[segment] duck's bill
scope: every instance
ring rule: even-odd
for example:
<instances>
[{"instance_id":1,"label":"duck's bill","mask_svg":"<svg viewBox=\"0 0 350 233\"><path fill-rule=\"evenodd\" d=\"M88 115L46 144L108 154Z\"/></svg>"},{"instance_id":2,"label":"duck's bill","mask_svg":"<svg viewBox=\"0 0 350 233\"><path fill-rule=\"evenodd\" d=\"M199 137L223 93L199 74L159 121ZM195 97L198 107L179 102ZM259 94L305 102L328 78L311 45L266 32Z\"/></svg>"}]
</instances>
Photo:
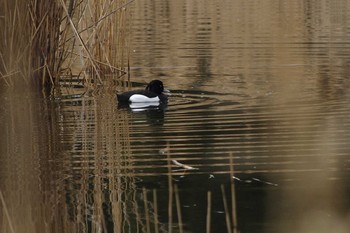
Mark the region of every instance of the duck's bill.
<instances>
[{"instance_id":1,"label":"duck's bill","mask_svg":"<svg viewBox=\"0 0 350 233\"><path fill-rule=\"evenodd\" d=\"M170 90L166 89L165 90L164 88L163 93L170 93Z\"/></svg>"}]
</instances>

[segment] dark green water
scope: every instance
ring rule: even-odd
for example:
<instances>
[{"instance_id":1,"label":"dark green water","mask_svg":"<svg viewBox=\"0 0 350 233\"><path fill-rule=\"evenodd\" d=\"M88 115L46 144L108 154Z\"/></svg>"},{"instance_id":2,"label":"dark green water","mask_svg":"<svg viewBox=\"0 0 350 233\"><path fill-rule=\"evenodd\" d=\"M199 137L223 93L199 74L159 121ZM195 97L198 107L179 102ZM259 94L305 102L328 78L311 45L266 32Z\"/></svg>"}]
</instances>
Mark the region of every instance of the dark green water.
<instances>
[{"instance_id":1,"label":"dark green water","mask_svg":"<svg viewBox=\"0 0 350 233\"><path fill-rule=\"evenodd\" d=\"M118 85L112 90L103 90L91 96L80 96L80 89L70 91L79 94L46 99L25 92L14 95L4 92L1 96L1 127L4 131L1 137L0 178L1 202L0 232L17 232L155 232L205 232L209 222L211 232L228 232L228 224L232 228L231 232L303 232L348 232L350 219L350 117L350 81L349 77L350 57L350 3L344 0L328 1L218 1L148 1L135 1L132 5L131 66L131 78L134 88L142 87L152 79L162 79L170 92L168 106L138 111L126 108L119 109L114 94L122 89ZM212 197L208 204L208 192ZM209 209L210 220L206 217Z\"/></svg>"}]
</instances>

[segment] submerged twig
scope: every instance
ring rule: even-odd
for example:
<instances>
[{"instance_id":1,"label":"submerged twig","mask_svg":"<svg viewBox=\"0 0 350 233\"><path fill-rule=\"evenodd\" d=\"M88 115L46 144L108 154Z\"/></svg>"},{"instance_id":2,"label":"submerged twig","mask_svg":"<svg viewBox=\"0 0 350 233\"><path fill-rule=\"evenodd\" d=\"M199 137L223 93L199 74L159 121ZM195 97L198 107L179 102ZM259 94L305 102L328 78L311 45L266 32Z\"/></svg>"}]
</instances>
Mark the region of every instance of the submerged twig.
<instances>
[{"instance_id":1,"label":"submerged twig","mask_svg":"<svg viewBox=\"0 0 350 233\"><path fill-rule=\"evenodd\" d=\"M173 164L175 164L175 165L183 168L187 170L198 170L198 168L195 168L181 163L176 160L172 160Z\"/></svg>"}]
</instances>

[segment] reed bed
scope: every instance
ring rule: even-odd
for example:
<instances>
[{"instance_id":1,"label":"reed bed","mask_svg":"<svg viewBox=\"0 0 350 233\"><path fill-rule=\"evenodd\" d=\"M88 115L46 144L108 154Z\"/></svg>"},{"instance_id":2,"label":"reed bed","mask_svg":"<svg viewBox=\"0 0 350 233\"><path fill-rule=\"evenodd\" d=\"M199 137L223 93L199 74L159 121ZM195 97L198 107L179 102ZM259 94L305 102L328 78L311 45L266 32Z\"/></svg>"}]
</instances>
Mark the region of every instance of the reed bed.
<instances>
[{"instance_id":1,"label":"reed bed","mask_svg":"<svg viewBox=\"0 0 350 233\"><path fill-rule=\"evenodd\" d=\"M20 74L24 83L37 83L44 87L57 87L63 82L80 81L84 86L95 87L104 84L109 81L123 76L128 72L129 44L128 38L129 30L127 18L131 16L127 7L135 0L49 0L5 0L0 3L0 57L0 80L10 86L14 85L14 74Z\"/></svg>"}]
</instances>

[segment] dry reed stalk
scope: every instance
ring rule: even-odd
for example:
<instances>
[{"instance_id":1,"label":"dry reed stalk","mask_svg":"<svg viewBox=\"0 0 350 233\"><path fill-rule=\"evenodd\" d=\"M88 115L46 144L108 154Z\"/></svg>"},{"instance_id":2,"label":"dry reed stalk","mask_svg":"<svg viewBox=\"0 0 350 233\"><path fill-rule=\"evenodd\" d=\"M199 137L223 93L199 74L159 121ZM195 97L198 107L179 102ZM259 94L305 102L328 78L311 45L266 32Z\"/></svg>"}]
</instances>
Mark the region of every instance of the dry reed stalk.
<instances>
[{"instance_id":1,"label":"dry reed stalk","mask_svg":"<svg viewBox=\"0 0 350 233\"><path fill-rule=\"evenodd\" d=\"M232 153L230 153L230 178L231 196L232 220L233 227L235 232L237 228L237 225L236 204L235 185L234 182L234 169L233 164L234 166L233 157Z\"/></svg>"},{"instance_id":2,"label":"dry reed stalk","mask_svg":"<svg viewBox=\"0 0 350 233\"><path fill-rule=\"evenodd\" d=\"M59 74L60 70L57 64L57 58L56 54L59 49L60 31L60 27L62 14L62 10L56 2L41 0L31 0L28 5L28 11L30 15L29 28L31 35L30 39L31 61L30 61L32 69L37 69L39 66L43 68L38 70L41 74L41 85L43 86L50 87L56 84L54 78Z\"/></svg>"},{"instance_id":3,"label":"dry reed stalk","mask_svg":"<svg viewBox=\"0 0 350 233\"><path fill-rule=\"evenodd\" d=\"M181 205L179 195L178 186L176 184L174 185L175 197L177 212L179 228L179 232L182 233L183 233L182 215L181 212Z\"/></svg>"},{"instance_id":4,"label":"dry reed stalk","mask_svg":"<svg viewBox=\"0 0 350 233\"><path fill-rule=\"evenodd\" d=\"M207 209L206 224L206 233L210 233L211 223L211 191L208 191L207 196Z\"/></svg>"},{"instance_id":5,"label":"dry reed stalk","mask_svg":"<svg viewBox=\"0 0 350 233\"><path fill-rule=\"evenodd\" d=\"M85 26L89 32L90 35L87 40L91 46L92 52L95 56L99 57L101 62L109 65L104 66L100 66L100 69L103 70L109 69L110 72L115 70L121 72L125 74L124 68L122 69L118 68L116 69L117 66L121 67L125 67L125 62L123 57L123 53L124 49L120 49L127 46L124 40L126 35L122 34L125 30L125 12L120 5L125 1L114 1L107 4L94 4L93 8L89 8L91 13L91 21L94 23ZM121 56L121 60L117 59ZM82 33L85 29L81 31ZM118 54L118 56L114 55ZM121 63L118 61L122 61Z\"/></svg>"},{"instance_id":6,"label":"dry reed stalk","mask_svg":"<svg viewBox=\"0 0 350 233\"><path fill-rule=\"evenodd\" d=\"M129 52L127 19L129 14L126 8L133 1L119 0L110 1L106 0L82 0L78 1L70 0L49 1L45 0L15 0L13 1L1 1L0 6L0 54L1 58L0 63L0 81L3 80L9 86L13 85L12 79L14 73L21 72L25 74L18 77L24 77L24 82L28 83L29 77L33 77L31 82L37 83L45 87L59 86L62 75L79 76L87 87L95 87L113 78L117 73L117 79L127 73L128 57Z\"/></svg>"},{"instance_id":7,"label":"dry reed stalk","mask_svg":"<svg viewBox=\"0 0 350 233\"><path fill-rule=\"evenodd\" d=\"M224 185L221 185L221 188L223 201L225 213L225 218L226 222L227 230L228 233L232 233L230 219L228 208L228 206L226 196Z\"/></svg>"},{"instance_id":8,"label":"dry reed stalk","mask_svg":"<svg viewBox=\"0 0 350 233\"><path fill-rule=\"evenodd\" d=\"M1 201L5 214L6 217L9 225L10 230L12 233L16 232L14 230L10 216L8 212L7 206L2 193L0 189L0 197Z\"/></svg>"},{"instance_id":9,"label":"dry reed stalk","mask_svg":"<svg viewBox=\"0 0 350 233\"><path fill-rule=\"evenodd\" d=\"M114 219L115 227L115 232L121 232L121 229L123 229L123 217L122 213L123 213L122 205L122 201L120 197L121 193L120 195L121 189L119 188L113 188L113 187L111 188L112 192L112 198L111 202L112 208L112 215ZM113 186L117 186L119 182L113 181L112 182L117 184Z\"/></svg>"},{"instance_id":10,"label":"dry reed stalk","mask_svg":"<svg viewBox=\"0 0 350 233\"><path fill-rule=\"evenodd\" d=\"M17 0L12 1L0 1L0 15L3 16L0 20L0 58L1 56L0 65L0 81L4 80L5 84L9 86L14 86L14 80L18 80L16 77L25 77L22 75L13 75L19 73L26 73L28 65L24 63L24 59L19 59L24 57L28 57L29 48L27 39L29 35L27 28L26 19L23 15L26 16L26 9L27 7L25 2ZM21 82L26 80L19 79Z\"/></svg>"},{"instance_id":11,"label":"dry reed stalk","mask_svg":"<svg viewBox=\"0 0 350 233\"><path fill-rule=\"evenodd\" d=\"M69 23L70 23L72 30L77 39L83 48L86 53L89 60L93 68L96 73L99 83L100 84L102 84L102 80L98 69L97 66L93 60L90 52L83 40L76 27L73 22L72 18L71 18L67 8L66 7L64 2L62 1L64 0L60 0L61 5L64 10L65 13Z\"/></svg>"},{"instance_id":12,"label":"dry reed stalk","mask_svg":"<svg viewBox=\"0 0 350 233\"><path fill-rule=\"evenodd\" d=\"M154 213L153 211L154 217L154 232L157 233L159 232L158 225L159 224L158 221L158 210L157 197L157 193L156 189L153 189L153 199Z\"/></svg>"},{"instance_id":13,"label":"dry reed stalk","mask_svg":"<svg viewBox=\"0 0 350 233\"><path fill-rule=\"evenodd\" d=\"M168 176L168 231L171 232L172 232L172 213L173 193L172 173L171 166L170 150L170 146L168 141L166 149L167 158Z\"/></svg>"},{"instance_id":14,"label":"dry reed stalk","mask_svg":"<svg viewBox=\"0 0 350 233\"><path fill-rule=\"evenodd\" d=\"M147 192L146 188L143 187L142 189L143 191L143 195L144 207L145 215L146 223L146 227L147 233L150 233L150 220L148 206Z\"/></svg>"},{"instance_id":15,"label":"dry reed stalk","mask_svg":"<svg viewBox=\"0 0 350 233\"><path fill-rule=\"evenodd\" d=\"M137 192L136 194L136 187L134 193L133 191L133 196L132 200L134 209L136 225L136 232L140 232L141 231L140 228L142 229L142 219L139 213L138 201L138 197L136 196Z\"/></svg>"}]
</instances>

